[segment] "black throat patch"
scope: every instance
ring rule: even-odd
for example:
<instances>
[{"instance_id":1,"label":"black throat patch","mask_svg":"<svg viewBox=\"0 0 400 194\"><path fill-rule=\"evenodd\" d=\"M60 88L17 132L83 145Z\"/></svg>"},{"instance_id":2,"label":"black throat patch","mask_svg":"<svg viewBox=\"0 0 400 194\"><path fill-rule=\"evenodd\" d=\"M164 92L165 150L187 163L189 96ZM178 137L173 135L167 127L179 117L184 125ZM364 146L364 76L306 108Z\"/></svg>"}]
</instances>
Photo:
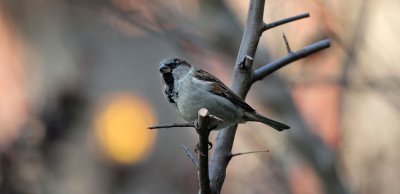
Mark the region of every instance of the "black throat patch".
<instances>
[{"instance_id":1,"label":"black throat patch","mask_svg":"<svg viewBox=\"0 0 400 194\"><path fill-rule=\"evenodd\" d=\"M164 73L163 76L164 81L167 86L167 89L164 91L170 103L175 103L175 99L178 95L178 93L174 91L174 79L172 73Z\"/></svg>"}]
</instances>

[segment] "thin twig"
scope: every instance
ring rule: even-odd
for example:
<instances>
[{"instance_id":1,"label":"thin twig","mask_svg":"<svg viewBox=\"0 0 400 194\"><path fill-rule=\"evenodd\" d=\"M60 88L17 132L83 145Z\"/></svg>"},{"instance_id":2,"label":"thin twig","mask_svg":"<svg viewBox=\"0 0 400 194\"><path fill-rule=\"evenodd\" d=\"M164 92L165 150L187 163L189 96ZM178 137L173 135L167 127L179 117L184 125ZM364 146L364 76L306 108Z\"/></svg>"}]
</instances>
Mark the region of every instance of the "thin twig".
<instances>
[{"instance_id":1,"label":"thin twig","mask_svg":"<svg viewBox=\"0 0 400 194\"><path fill-rule=\"evenodd\" d=\"M304 13L299 15L298 15L287 18L273 22L268 24L264 23L262 31L263 32L267 30L284 24L295 21L301 19L307 18L311 15L308 13Z\"/></svg>"},{"instance_id":2,"label":"thin twig","mask_svg":"<svg viewBox=\"0 0 400 194\"><path fill-rule=\"evenodd\" d=\"M292 62L308 56L322 50L330 47L330 42L329 38L324 40L320 41L306 47L300 50L293 52L289 53L285 56L274 61L268 64L261 67L254 71L253 79L253 83L260 80L288 64Z\"/></svg>"},{"instance_id":3,"label":"thin twig","mask_svg":"<svg viewBox=\"0 0 400 194\"><path fill-rule=\"evenodd\" d=\"M204 108L203 108L198 111L198 119L196 128L199 133L199 151L198 155L199 159L199 169L198 173L200 190L199 194L210 194L211 190L210 189L210 182L208 168L208 145L209 131L208 127L209 123L209 119L210 119L208 110Z\"/></svg>"},{"instance_id":4,"label":"thin twig","mask_svg":"<svg viewBox=\"0 0 400 194\"><path fill-rule=\"evenodd\" d=\"M157 129L168 128L172 128L177 127L175 128L184 127L195 127L193 123L184 123L182 124L173 124L165 125L161 125L151 126L147 128L150 129Z\"/></svg>"},{"instance_id":5,"label":"thin twig","mask_svg":"<svg viewBox=\"0 0 400 194\"><path fill-rule=\"evenodd\" d=\"M288 53L292 53L289 43L285 34L286 33L283 33L283 37L287 51Z\"/></svg>"},{"instance_id":6,"label":"thin twig","mask_svg":"<svg viewBox=\"0 0 400 194\"><path fill-rule=\"evenodd\" d=\"M236 154L231 153L229 156L230 158L234 158L232 157L243 155L257 153L262 153L269 152L269 150L259 150L261 151L256 151L244 152L234 153Z\"/></svg>"},{"instance_id":7,"label":"thin twig","mask_svg":"<svg viewBox=\"0 0 400 194\"><path fill-rule=\"evenodd\" d=\"M181 145L182 149L183 148L187 155L195 165L197 168L198 170L199 168L199 163L197 158L195 158L195 157L189 148L184 145Z\"/></svg>"}]
</instances>

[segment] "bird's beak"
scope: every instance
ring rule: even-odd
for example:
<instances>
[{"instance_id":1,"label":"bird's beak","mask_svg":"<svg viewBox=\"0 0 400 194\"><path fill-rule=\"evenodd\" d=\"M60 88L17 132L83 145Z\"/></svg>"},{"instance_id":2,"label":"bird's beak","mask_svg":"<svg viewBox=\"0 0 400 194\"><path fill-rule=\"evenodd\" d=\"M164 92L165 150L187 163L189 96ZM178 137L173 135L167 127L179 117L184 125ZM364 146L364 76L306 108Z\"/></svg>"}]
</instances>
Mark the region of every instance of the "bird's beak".
<instances>
[{"instance_id":1,"label":"bird's beak","mask_svg":"<svg viewBox=\"0 0 400 194\"><path fill-rule=\"evenodd\" d=\"M163 64L160 64L159 72L160 71L162 73L167 73L171 72L171 69L169 67L162 63Z\"/></svg>"}]
</instances>

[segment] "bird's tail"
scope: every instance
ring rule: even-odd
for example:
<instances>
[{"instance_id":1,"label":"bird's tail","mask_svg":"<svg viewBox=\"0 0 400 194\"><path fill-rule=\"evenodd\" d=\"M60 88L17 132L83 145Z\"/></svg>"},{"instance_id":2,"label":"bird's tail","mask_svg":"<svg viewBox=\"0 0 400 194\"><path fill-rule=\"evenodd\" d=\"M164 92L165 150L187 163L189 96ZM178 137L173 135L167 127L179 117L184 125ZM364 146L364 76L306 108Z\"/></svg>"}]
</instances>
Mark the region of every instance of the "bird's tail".
<instances>
[{"instance_id":1,"label":"bird's tail","mask_svg":"<svg viewBox=\"0 0 400 194\"><path fill-rule=\"evenodd\" d=\"M254 121L261 122L277 130L278 131L282 131L290 128L290 127L284 124L273 120L263 116L255 112L253 113L245 113L245 117L246 117L248 121Z\"/></svg>"}]
</instances>

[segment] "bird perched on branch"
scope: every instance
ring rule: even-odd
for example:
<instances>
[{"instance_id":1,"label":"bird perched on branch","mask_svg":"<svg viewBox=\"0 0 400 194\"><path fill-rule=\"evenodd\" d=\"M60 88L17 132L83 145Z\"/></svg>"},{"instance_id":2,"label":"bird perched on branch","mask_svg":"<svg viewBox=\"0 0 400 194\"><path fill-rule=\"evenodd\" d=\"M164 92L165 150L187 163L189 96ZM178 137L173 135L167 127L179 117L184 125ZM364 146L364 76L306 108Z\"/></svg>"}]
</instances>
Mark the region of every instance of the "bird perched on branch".
<instances>
[{"instance_id":1,"label":"bird perched on branch","mask_svg":"<svg viewBox=\"0 0 400 194\"><path fill-rule=\"evenodd\" d=\"M279 131L291 128L290 127L282 123L275 121L263 116L258 113L240 97L237 95L216 77L209 73L196 67L192 66L184 60L176 58L161 60L159 70L162 77L164 88L164 93L168 100L173 106L180 116L189 122L194 122L197 118L198 111L202 108L205 108L209 110L210 114L222 119L222 121L215 120L209 125L214 127L215 130L227 127L239 123L243 123L249 121L261 122Z\"/></svg>"}]
</instances>

